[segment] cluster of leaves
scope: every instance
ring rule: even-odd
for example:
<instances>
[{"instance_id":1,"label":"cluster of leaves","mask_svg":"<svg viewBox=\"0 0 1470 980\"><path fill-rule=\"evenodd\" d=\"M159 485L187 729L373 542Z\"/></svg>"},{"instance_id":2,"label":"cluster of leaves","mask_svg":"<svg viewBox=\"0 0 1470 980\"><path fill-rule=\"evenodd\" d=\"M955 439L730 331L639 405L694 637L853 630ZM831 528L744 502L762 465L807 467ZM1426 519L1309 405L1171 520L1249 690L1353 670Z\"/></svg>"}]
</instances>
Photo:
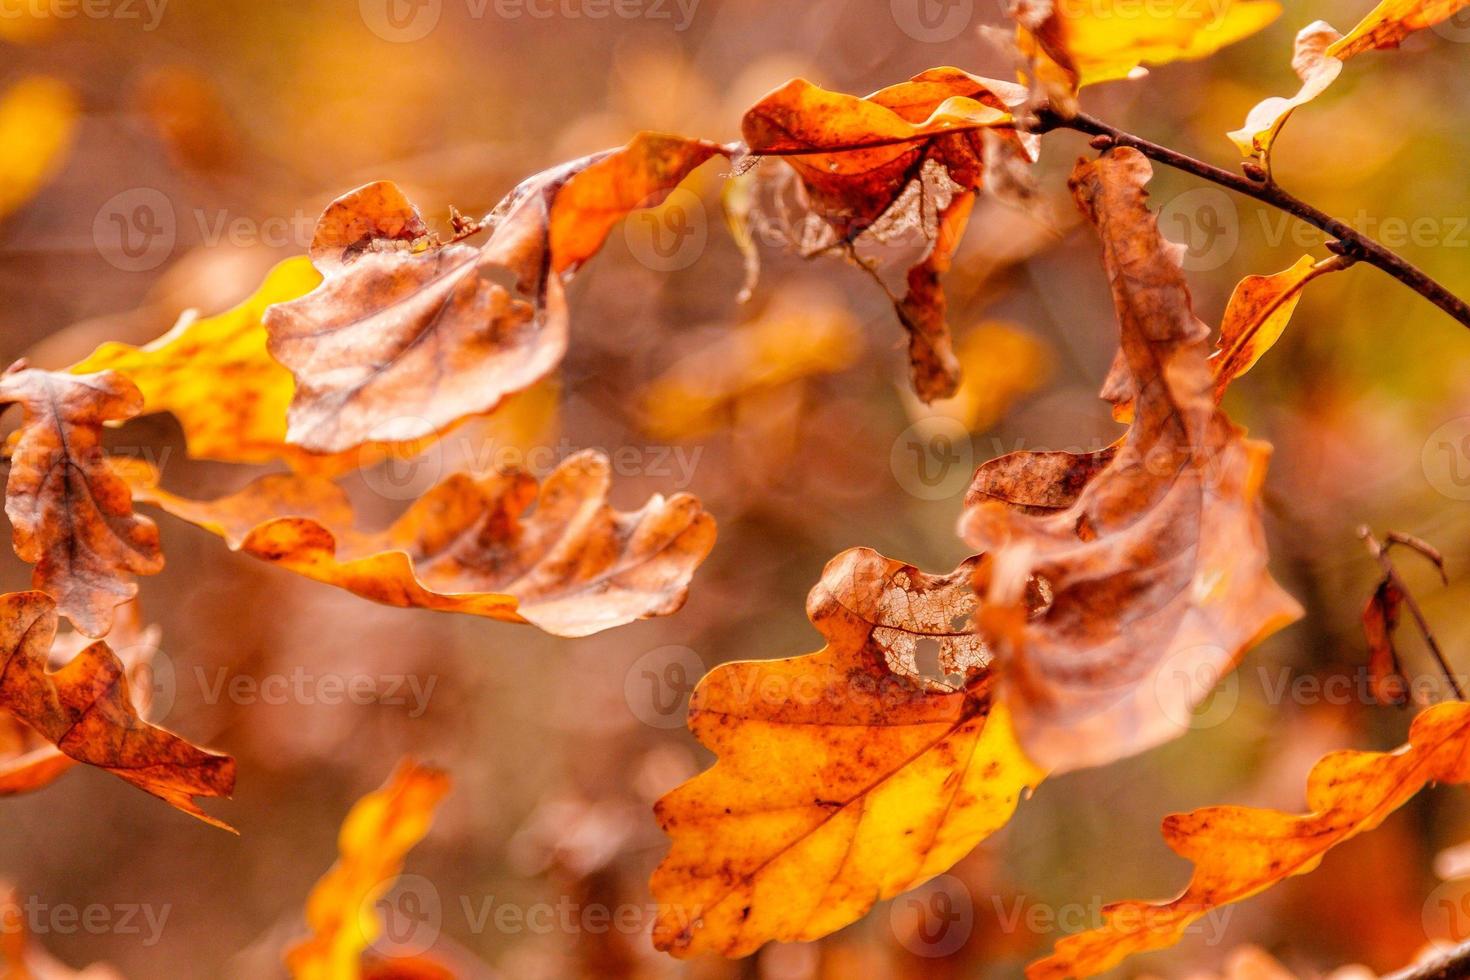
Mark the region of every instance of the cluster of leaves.
<instances>
[{"instance_id":1,"label":"cluster of leaves","mask_svg":"<svg viewBox=\"0 0 1470 980\"><path fill-rule=\"evenodd\" d=\"M1040 139L1033 126L1041 111L1068 118L1087 84L1138 75L1143 65L1204 56L1261 28L1281 12L1274 0L1150 5L1145 16L1111 17L1107 3L1018 0L1014 12L1022 85L938 67L862 98L797 80L777 88L745 113L740 144L653 133L527 178L481 219L454 215L448 236L435 233L394 183L368 183L333 202L320 218L307 258L281 263L248 301L215 317L185 320L144 348L109 343L66 372L16 365L0 378L0 405L19 404L25 416L7 446L6 507L18 556L35 565L33 590L0 596L0 715L15 750L0 775L4 791L36 789L78 761L103 768L220 827L195 801L233 792L235 762L152 725L107 637L144 651L157 637L139 626L136 577L162 570L157 527L132 509L142 501L222 537L229 548L386 605L464 612L576 637L677 610L715 538L714 520L687 494L621 513L608 505L609 463L595 452L571 456L542 482L523 472L449 476L381 532L360 531L336 476L430 442L554 373L570 343L565 284L628 212L658 204L697 167L719 157L734 167L727 200L754 274L751 224L784 224L803 255L841 254L889 289L869 251L916 232L924 246L890 299L907 337L914 392L926 403L953 395L960 379L940 286L979 193L1025 198ZM673 846L651 882L660 910L653 942L676 954L746 955L768 941L818 939L946 869L1009 819L1026 793L1049 774L1109 763L1180 735L1194 706L1253 643L1302 614L1269 574L1259 500L1270 451L1226 417L1220 398L1281 336L1306 284L1351 262L1305 256L1285 271L1240 282L1215 333L1196 317L1178 259L1146 204L1150 162L1134 148L1106 148L1071 173L1072 196L1098 236L1119 322L1118 354L1101 393L1127 431L1101 452L1017 452L981 466L966 498L958 532L975 555L939 576L861 548L834 557L808 599L808 616L827 642L816 654L717 667L693 693L689 727L719 760L656 806ZM1104 927L1063 941L1033 976L1085 976L1177 939L1194 918L1311 868L1333 844L1374 826L1429 781L1465 782L1470 716L1458 701L1421 714L1402 752L1328 755L1308 780L1309 816L1219 807L1165 821L1167 841L1198 864L1194 881L1173 903L1116 905ZM406 763L383 789L361 801L342 830L341 859L307 904L313 937L287 954L297 976L356 976L372 930L358 921L426 828L448 782L443 773ZM1386 0L1345 37L1318 23L1301 32L1293 60L1303 91L1259 106L1232 139L1260 170L1287 116L1323 91L1348 59L1445 19L1468 2ZM161 487L159 473L104 451L103 428L160 410L178 417L193 457L286 467L223 499L198 502ZM1387 578L1369 608L1376 662L1391 664L1398 587ZM937 644L941 677L919 669L920 644ZM93 643L55 637L59 616ZM1161 678L1181 674L1206 680L1181 691Z\"/></svg>"}]
</instances>

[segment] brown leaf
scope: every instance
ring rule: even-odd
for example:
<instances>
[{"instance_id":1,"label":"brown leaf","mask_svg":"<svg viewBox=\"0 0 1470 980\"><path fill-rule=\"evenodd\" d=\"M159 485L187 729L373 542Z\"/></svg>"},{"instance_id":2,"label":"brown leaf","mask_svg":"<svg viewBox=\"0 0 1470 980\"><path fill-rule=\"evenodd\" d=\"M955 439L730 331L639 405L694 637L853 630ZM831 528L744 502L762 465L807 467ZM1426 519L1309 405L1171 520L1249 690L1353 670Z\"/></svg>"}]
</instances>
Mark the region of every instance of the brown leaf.
<instances>
[{"instance_id":1,"label":"brown leaf","mask_svg":"<svg viewBox=\"0 0 1470 980\"><path fill-rule=\"evenodd\" d=\"M953 396L959 388L961 367L953 349L946 318L947 303L940 282L940 277L948 271L974 204L974 192L966 192L955 197L941 214L938 235L932 250L924 261L910 269L907 276L908 290L896 306L901 322L909 333L908 353L915 392L922 401L927 403Z\"/></svg>"},{"instance_id":2,"label":"brown leaf","mask_svg":"<svg viewBox=\"0 0 1470 980\"><path fill-rule=\"evenodd\" d=\"M385 181L363 186L332 203L320 220L309 252L325 282L304 298L272 307L265 316L271 353L294 374L297 386L289 414L288 441L317 452L340 452L373 441L394 442L427 437L467 416L491 411L503 398L535 383L560 364L567 345L567 315L562 279L598 249L612 223L634 208L655 204L689 172L722 149L713 143L642 133L624 147L574 161L527 179L469 231L489 230L489 238L479 247L437 240L396 185Z\"/></svg>"},{"instance_id":3,"label":"brown leaf","mask_svg":"<svg viewBox=\"0 0 1470 980\"><path fill-rule=\"evenodd\" d=\"M1055 453L1017 453L981 466L969 495L962 530L970 546L987 553L985 629L1004 664L1002 679L1023 745L1036 762L1056 770L1099 764L1152 747L1187 729L1190 710L1254 642L1300 615L1299 606L1270 579L1258 498L1270 447L1250 440L1214 405L1206 347L1207 329L1194 315L1182 272L1145 203L1149 164L1136 150L1120 149L1076 168L1071 182L1079 204L1099 232L1121 327L1121 366L1129 373L1135 419L1123 441L1103 453L1078 457ZM1004 615L1036 589L1050 598L1040 615Z\"/></svg>"},{"instance_id":4,"label":"brown leaf","mask_svg":"<svg viewBox=\"0 0 1470 980\"><path fill-rule=\"evenodd\" d=\"M976 598L969 584L975 558L946 576L932 576L866 549L852 549L832 559L807 602L808 617L828 641L823 651L795 658L725 664L703 678L690 701L689 727L719 758L714 767L669 793L655 807L660 824L672 838L672 849L651 880L660 913L653 931L655 945L682 957L707 950L741 957L768 941L811 941L855 921L877 901L910 889L945 870L1008 820L1024 790L1044 777L1016 746L1004 707L995 702L989 652L973 632ZM922 675L918 658L924 644L936 645L942 680Z\"/></svg>"},{"instance_id":5,"label":"brown leaf","mask_svg":"<svg viewBox=\"0 0 1470 980\"><path fill-rule=\"evenodd\" d=\"M204 822L229 830L229 826L205 813L195 804L195 797L229 797L235 781L234 759L201 749L174 734L145 722L136 710L122 662L103 641L93 642L57 670L48 670L48 660L57 625L56 600L41 591L0 595L0 707L27 723L70 758L109 771Z\"/></svg>"},{"instance_id":6,"label":"brown leaf","mask_svg":"<svg viewBox=\"0 0 1470 980\"><path fill-rule=\"evenodd\" d=\"M1106 906L1103 926L1059 941L1053 954L1027 968L1028 980L1093 976L1119 963L1129 955L1176 944L1191 924L1218 907L1251 897L1289 877L1313 871L1331 847L1374 828L1429 783L1461 784L1470 781L1470 703L1448 702L1425 710L1412 724L1408 744L1388 753L1341 751L1326 755L1313 768L1307 780L1308 815L1245 807L1217 806L1169 816L1163 823L1164 839L1175 852L1195 863L1194 874L1182 895L1168 903L1122 902Z\"/></svg>"},{"instance_id":7,"label":"brown leaf","mask_svg":"<svg viewBox=\"0 0 1470 980\"><path fill-rule=\"evenodd\" d=\"M339 859L317 883L307 900L306 917L313 935L289 948L284 957L288 969L295 980L350 980L360 975L363 955L380 931L376 902L392 888L408 851L427 834L437 806L450 789L450 778L446 772L404 759L382 787L358 799L343 822L338 839Z\"/></svg>"},{"instance_id":8,"label":"brown leaf","mask_svg":"<svg viewBox=\"0 0 1470 980\"><path fill-rule=\"evenodd\" d=\"M1401 672L1401 664L1392 638L1397 627L1404 597L1392 580L1383 579L1365 605L1362 621L1369 648L1370 693L1381 704L1402 705L1409 703L1409 695L1406 681Z\"/></svg>"},{"instance_id":9,"label":"brown leaf","mask_svg":"<svg viewBox=\"0 0 1470 980\"><path fill-rule=\"evenodd\" d=\"M143 399L137 388L116 372L81 375L40 371L17 364L0 377L0 408L18 402L25 412L22 427L11 449L5 511L13 527L13 546L19 558L36 565L32 586L55 596L59 611L90 637L104 636L112 624L114 607L132 599L138 590L132 575L158 573L164 565L156 526L147 519L134 514L128 485L110 471L101 444L102 423L130 419L142 409Z\"/></svg>"},{"instance_id":10,"label":"brown leaf","mask_svg":"<svg viewBox=\"0 0 1470 980\"><path fill-rule=\"evenodd\" d=\"M190 501L154 487L150 476L133 467L127 471L137 497L223 537L231 548L387 605L467 613L510 622L531 623L555 635L582 636L643 618L671 614L683 604L693 572L713 547L716 525L694 496L654 497L639 511L624 514L607 505L611 466L602 454L587 450L563 461L538 489L532 476L522 472L501 473L482 481L457 473L430 490L384 532L354 531L352 507L342 490L326 479L279 474L263 477L236 494L210 502Z\"/></svg>"}]
</instances>

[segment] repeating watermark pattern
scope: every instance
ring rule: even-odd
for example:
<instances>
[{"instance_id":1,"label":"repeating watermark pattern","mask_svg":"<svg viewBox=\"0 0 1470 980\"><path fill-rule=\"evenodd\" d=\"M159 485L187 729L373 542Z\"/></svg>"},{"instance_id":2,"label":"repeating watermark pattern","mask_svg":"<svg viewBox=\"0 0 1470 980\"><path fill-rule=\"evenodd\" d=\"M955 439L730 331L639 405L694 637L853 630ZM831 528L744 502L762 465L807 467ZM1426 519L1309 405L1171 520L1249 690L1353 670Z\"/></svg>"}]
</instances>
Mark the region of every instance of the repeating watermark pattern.
<instances>
[{"instance_id":1,"label":"repeating watermark pattern","mask_svg":"<svg viewBox=\"0 0 1470 980\"><path fill-rule=\"evenodd\" d=\"M926 43L941 43L953 40L958 37L970 27L974 19L974 0L890 0L890 12L896 26L911 39Z\"/></svg>"},{"instance_id":2,"label":"repeating watermark pattern","mask_svg":"<svg viewBox=\"0 0 1470 980\"><path fill-rule=\"evenodd\" d=\"M692 26L701 0L457 0L468 18L474 20L496 19L509 21L528 20L648 21L666 23L676 32L682 32ZM411 43L425 39L440 23L444 12L445 0L359 0L359 12L364 23L373 34L390 43Z\"/></svg>"},{"instance_id":3,"label":"repeating watermark pattern","mask_svg":"<svg viewBox=\"0 0 1470 980\"><path fill-rule=\"evenodd\" d=\"M659 481L662 489L680 491L690 488L705 447L661 444L579 447L563 438L552 444L524 445L460 433L452 433L418 452L407 449L392 449L379 461L380 447L364 447L362 460L364 482L374 492L385 499L402 501L415 500L450 473L460 472L483 476L498 472L522 471L541 481L574 454L590 448L605 455L615 478L647 477ZM433 430L426 420L396 419L376 429L374 438L386 441L421 438Z\"/></svg>"},{"instance_id":4,"label":"repeating watermark pattern","mask_svg":"<svg viewBox=\"0 0 1470 980\"><path fill-rule=\"evenodd\" d=\"M1224 190L1214 187L1199 187L1173 197L1158 209L1157 224L1164 238L1182 247L1180 262L1185 271L1208 271L1220 268L1235 254L1240 242L1240 224L1238 210L1230 197Z\"/></svg>"},{"instance_id":5,"label":"repeating watermark pattern","mask_svg":"<svg viewBox=\"0 0 1470 980\"><path fill-rule=\"evenodd\" d=\"M708 242L709 228L708 214L701 198L690 189L680 186L674 188L662 203L650 207L650 200L628 215L623 224L624 237L629 251L640 264L655 272L670 272L682 270L694 264L702 255Z\"/></svg>"},{"instance_id":6,"label":"repeating watermark pattern","mask_svg":"<svg viewBox=\"0 0 1470 980\"><path fill-rule=\"evenodd\" d=\"M691 648L677 645L667 645L649 651L638 658L625 674L624 697L629 709L639 721L654 728L671 729L683 727L686 722L690 695L705 670L705 663Z\"/></svg>"},{"instance_id":7,"label":"repeating watermark pattern","mask_svg":"<svg viewBox=\"0 0 1470 980\"><path fill-rule=\"evenodd\" d=\"M929 501L949 499L963 493L968 486L974 469L974 451L969 430L956 419L941 414L918 421L903 431L894 442L890 451L890 469L899 486L914 497Z\"/></svg>"},{"instance_id":8,"label":"repeating watermark pattern","mask_svg":"<svg viewBox=\"0 0 1470 980\"><path fill-rule=\"evenodd\" d=\"M194 208L182 212L162 190L150 187L131 187L108 198L93 215L92 238L96 251L110 264L124 272L154 271L172 257L181 239L181 230L191 224L197 241L205 247L251 248L261 246L277 249L308 250L318 217L303 211L261 218L236 214L226 209Z\"/></svg>"},{"instance_id":9,"label":"repeating watermark pattern","mask_svg":"<svg viewBox=\"0 0 1470 980\"><path fill-rule=\"evenodd\" d=\"M426 713L439 680L438 674L386 672L382 673L320 670L299 666L257 675L236 673L226 666L210 667L195 664L182 669L163 651L153 651L146 641L140 643L136 662L129 675L134 686L145 688L148 719L155 723L164 721L177 704L198 705L272 706L291 705L336 707L345 705L364 706L373 705L403 710L409 719L418 719ZM124 647L117 651L124 662L130 662L130 648Z\"/></svg>"},{"instance_id":10,"label":"repeating watermark pattern","mask_svg":"<svg viewBox=\"0 0 1470 980\"><path fill-rule=\"evenodd\" d=\"M1470 43L1470 9L1462 9L1457 11L1448 18L1432 26L1433 32L1445 39L1455 43Z\"/></svg>"},{"instance_id":11,"label":"repeating watermark pattern","mask_svg":"<svg viewBox=\"0 0 1470 980\"><path fill-rule=\"evenodd\" d=\"M152 32L160 26L169 0L5 0L0 5L0 20L32 19L65 21L78 19L107 20L138 24L143 31Z\"/></svg>"},{"instance_id":12,"label":"repeating watermark pattern","mask_svg":"<svg viewBox=\"0 0 1470 980\"><path fill-rule=\"evenodd\" d=\"M1109 924L1125 933L1151 931L1153 921L1172 926L1178 915L1178 909L1166 906L1124 904L1105 911L1111 903L1097 895L1087 901L1050 905L1021 896L1009 899L993 896L990 903L1002 931L1008 934L1028 932L1044 936L1060 933L1070 934L1099 928ZM1207 946L1217 946L1225 940L1229 923L1235 910L1232 904L1200 909L1203 914L1183 930L1185 935L1196 936Z\"/></svg>"},{"instance_id":13,"label":"repeating watermark pattern","mask_svg":"<svg viewBox=\"0 0 1470 980\"><path fill-rule=\"evenodd\" d=\"M1441 882L1427 897L1422 908L1422 923L1426 937L1435 945L1448 948L1457 946L1470 939L1470 879L1460 878Z\"/></svg>"},{"instance_id":14,"label":"repeating watermark pattern","mask_svg":"<svg viewBox=\"0 0 1470 980\"><path fill-rule=\"evenodd\" d=\"M889 905L889 924L894 936L903 947L915 955L928 958L949 956L961 949L973 934L975 923L975 907L969 890L960 879L952 875L944 874L909 892L894 899Z\"/></svg>"},{"instance_id":15,"label":"repeating watermark pattern","mask_svg":"<svg viewBox=\"0 0 1470 980\"><path fill-rule=\"evenodd\" d=\"M172 904L132 903L90 903L83 905L61 902L46 902L34 894L14 898L0 898L0 936L16 933L38 937L53 935L65 936L78 934L136 936L143 947L154 947L160 940L172 909Z\"/></svg>"},{"instance_id":16,"label":"repeating watermark pattern","mask_svg":"<svg viewBox=\"0 0 1470 980\"><path fill-rule=\"evenodd\" d=\"M1394 215L1375 215L1363 208L1342 222L1362 235L1375 239L1388 248L1397 250L1411 247L1425 249L1462 249L1470 247L1470 216L1458 215L1406 217ZM1286 243L1305 250L1320 247L1335 237L1279 211L1263 210L1258 213L1263 241L1273 248Z\"/></svg>"},{"instance_id":17,"label":"repeating watermark pattern","mask_svg":"<svg viewBox=\"0 0 1470 980\"><path fill-rule=\"evenodd\" d=\"M1433 431L1421 449L1421 467L1426 479L1435 490L1447 498L1462 501L1470 500L1470 416L1462 416L1443 423Z\"/></svg>"}]
</instances>

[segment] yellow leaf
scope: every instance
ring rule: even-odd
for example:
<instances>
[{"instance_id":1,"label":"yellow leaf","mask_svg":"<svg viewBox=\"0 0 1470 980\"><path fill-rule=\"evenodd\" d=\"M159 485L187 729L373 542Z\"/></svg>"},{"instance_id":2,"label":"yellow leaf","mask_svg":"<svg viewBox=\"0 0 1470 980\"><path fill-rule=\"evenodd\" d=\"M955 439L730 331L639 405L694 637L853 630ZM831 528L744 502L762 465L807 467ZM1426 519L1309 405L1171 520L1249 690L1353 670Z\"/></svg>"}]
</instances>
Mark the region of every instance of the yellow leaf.
<instances>
[{"instance_id":1,"label":"yellow leaf","mask_svg":"<svg viewBox=\"0 0 1470 980\"><path fill-rule=\"evenodd\" d=\"M1411 33L1443 22L1470 5L1470 0L1383 0L1344 37L1327 50L1328 55L1344 60L1368 50L1397 47L1401 41Z\"/></svg>"},{"instance_id":2,"label":"yellow leaf","mask_svg":"<svg viewBox=\"0 0 1470 980\"><path fill-rule=\"evenodd\" d=\"M1248 372L1280 337L1291 318L1307 283L1322 275L1345 267L1341 257L1334 256L1318 262L1309 255L1301 258L1290 268L1269 276L1247 276L1237 284L1225 311L1216 350L1211 360L1214 371L1214 391L1217 401L1232 381Z\"/></svg>"},{"instance_id":3,"label":"yellow leaf","mask_svg":"<svg viewBox=\"0 0 1470 980\"><path fill-rule=\"evenodd\" d=\"M76 97L69 86L57 79L41 76L29 76L15 83L0 98L0 218L10 214L30 200L60 168L72 145L77 126L78 108ZM0 26L8 22L0 15Z\"/></svg>"}]
</instances>

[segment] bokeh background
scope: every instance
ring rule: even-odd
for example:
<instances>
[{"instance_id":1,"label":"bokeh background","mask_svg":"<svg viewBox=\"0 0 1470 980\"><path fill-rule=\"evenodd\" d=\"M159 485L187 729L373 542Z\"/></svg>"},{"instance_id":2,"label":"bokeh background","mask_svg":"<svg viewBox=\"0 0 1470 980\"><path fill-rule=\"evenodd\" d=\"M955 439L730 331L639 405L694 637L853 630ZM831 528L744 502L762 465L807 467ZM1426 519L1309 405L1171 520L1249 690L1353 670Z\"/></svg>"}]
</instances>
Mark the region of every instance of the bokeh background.
<instances>
[{"instance_id":1,"label":"bokeh background","mask_svg":"<svg viewBox=\"0 0 1470 980\"><path fill-rule=\"evenodd\" d=\"M907 395L900 330L880 290L851 265L766 249L755 293L741 304L742 260L720 217L721 161L699 170L672 209L631 219L572 283L572 348L559 375L427 455L350 478L349 490L378 523L445 472L521 460L540 470L577 447L623 452L613 501L628 508L655 492L694 491L719 519L720 540L681 613L575 642L478 619L379 607L229 553L213 536L158 514L169 567L141 585L144 616L164 631L155 697L164 724L240 759L237 799L211 808L242 831L238 839L206 828L100 771L74 771L40 793L0 801L0 871L32 905L152 909L162 931L50 926L36 939L73 968L102 961L128 976L280 976L280 949L303 931L303 900L335 857L335 834L346 809L408 753L449 769L456 783L428 839L409 856L401 910L427 910L397 934L478 977L1013 977L1062 933L1095 924L1106 900L1173 895L1189 875L1157 833L1164 813L1222 801L1300 808L1309 765L1330 748L1397 745L1409 714L1364 702L1360 613L1376 577L1356 526L1412 531L1445 551L1450 587L1411 557L1400 560L1452 660L1470 668L1470 335L1424 300L1369 267L1314 282L1281 343L1227 397L1231 415L1276 446L1267 495L1274 571L1307 608L1307 618L1253 651L1183 739L1134 759L1044 783L1007 827L931 888L896 900L819 944L769 947L748 961L676 963L649 948L647 875L666 848L649 804L709 761L682 726L682 704L699 672L724 660L795 655L821 646L802 606L827 559L859 544L940 572L967 556L953 530L971 467L1012 449L1100 447L1118 433L1097 393L1117 338L1096 246L1065 194L1065 175L1085 141L1067 133L1047 136L1035 209L983 202L946 284L968 379L959 399L926 411ZM275 261L304 251L317 213L333 197L369 179L396 179L434 222L489 208L524 175L650 129L734 140L743 108L790 76L861 94L939 64L1009 78L1011 61L982 35L1003 21L996 1L642 0L618 8L467 0L301 0L295 3L8 0L0 4L0 91L14 138L0 147L0 358L62 368L107 339L147 342L188 309L217 313L248 295ZM1274 153L1277 178L1300 196L1390 242L1461 296L1470 291L1470 25L1462 19L1350 64L1338 84L1292 120ZM1332 852L1319 871L1234 908L1174 950L1128 962L1118 976L1217 974L1242 944L1260 944L1303 977L1353 963L1380 972L1408 963L1427 943L1470 933L1466 861L1448 849L1470 837L1463 789L1426 792L1376 831ZM1228 167L1236 154L1224 136L1259 98L1296 90L1287 62L1294 30L1321 16L1346 30L1371 3L1290 1L1277 24L1214 58L1087 90L1083 107L1123 127ZM1325 252L1316 233L1184 175L1160 171L1152 187L1166 233L1184 243L1200 315L1215 323L1236 280ZM115 440L164 464L165 484L207 497L241 487L259 471L186 460L177 423L157 415L129 424ZM1422 648L1406 630L1402 649L1427 698L1442 697ZM30 571L5 551L4 589L25 588ZM632 928L590 929L581 913L599 907ZM358 703L332 703L335 678L371 692ZM1330 677L1352 680L1347 698L1312 693ZM519 927L496 925L502 906L520 909Z\"/></svg>"}]
</instances>

